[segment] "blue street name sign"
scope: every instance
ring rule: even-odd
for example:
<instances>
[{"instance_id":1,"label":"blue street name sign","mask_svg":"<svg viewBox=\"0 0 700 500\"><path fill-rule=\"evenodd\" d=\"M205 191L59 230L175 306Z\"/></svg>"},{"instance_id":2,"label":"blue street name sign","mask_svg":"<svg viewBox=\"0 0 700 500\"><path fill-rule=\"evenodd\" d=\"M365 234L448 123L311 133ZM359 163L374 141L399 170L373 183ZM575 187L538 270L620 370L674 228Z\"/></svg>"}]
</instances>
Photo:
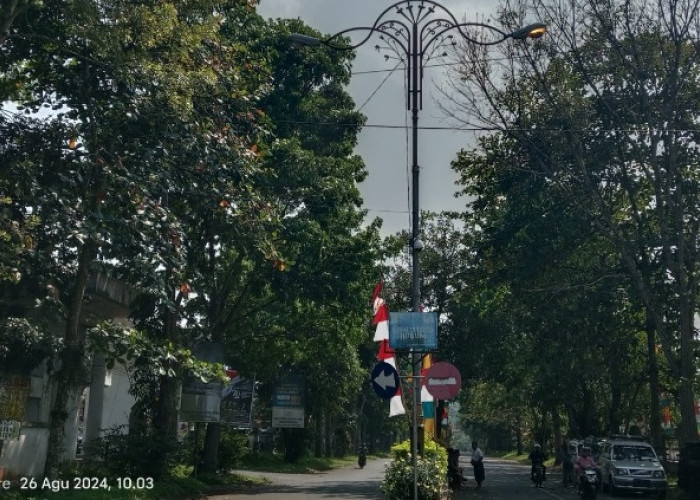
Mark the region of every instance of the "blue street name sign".
<instances>
[{"instance_id":1,"label":"blue street name sign","mask_svg":"<svg viewBox=\"0 0 700 500\"><path fill-rule=\"evenodd\" d=\"M421 351L427 351L437 348L437 313L433 312L389 312L389 343L392 348L396 350L400 350L415 349Z\"/></svg>"},{"instance_id":2,"label":"blue street name sign","mask_svg":"<svg viewBox=\"0 0 700 500\"><path fill-rule=\"evenodd\" d=\"M397 393L399 386L399 378L398 373L394 367L390 364L385 362L381 362L376 365L372 371L371 376L372 387L381 399L390 399Z\"/></svg>"}]
</instances>

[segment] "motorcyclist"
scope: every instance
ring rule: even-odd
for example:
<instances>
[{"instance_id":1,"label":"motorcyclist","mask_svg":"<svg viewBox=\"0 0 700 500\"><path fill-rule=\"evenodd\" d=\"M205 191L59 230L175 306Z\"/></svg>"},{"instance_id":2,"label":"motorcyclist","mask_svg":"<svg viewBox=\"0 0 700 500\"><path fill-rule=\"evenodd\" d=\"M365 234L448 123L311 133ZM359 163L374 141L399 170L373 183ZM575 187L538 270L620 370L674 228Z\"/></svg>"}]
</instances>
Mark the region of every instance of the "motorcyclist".
<instances>
[{"instance_id":1,"label":"motorcyclist","mask_svg":"<svg viewBox=\"0 0 700 500\"><path fill-rule=\"evenodd\" d=\"M540 443L535 443L534 448L529 455L529 459L531 460L531 479L534 480L535 472L535 468L537 465L541 465L543 469L543 475L545 472L544 461L546 460L546 456L542 449Z\"/></svg>"},{"instance_id":2,"label":"motorcyclist","mask_svg":"<svg viewBox=\"0 0 700 500\"><path fill-rule=\"evenodd\" d=\"M581 450L581 455L577 459L574 464L574 470L577 478L579 487L581 486L581 478L587 468L596 468L597 465L594 459L591 455L591 448L587 446L583 446Z\"/></svg>"},{"instance_id":3,"label":"motorcyclist","mask_svg":"<svg viewBox=\"0 0 700 500\"><path fill-rule=\"evenodd\" d=\"M364 467L366 463L368 450L365 444L363 443L360 447L358 451L358 464L360 468Z\"/></svg>"}]
</instances>

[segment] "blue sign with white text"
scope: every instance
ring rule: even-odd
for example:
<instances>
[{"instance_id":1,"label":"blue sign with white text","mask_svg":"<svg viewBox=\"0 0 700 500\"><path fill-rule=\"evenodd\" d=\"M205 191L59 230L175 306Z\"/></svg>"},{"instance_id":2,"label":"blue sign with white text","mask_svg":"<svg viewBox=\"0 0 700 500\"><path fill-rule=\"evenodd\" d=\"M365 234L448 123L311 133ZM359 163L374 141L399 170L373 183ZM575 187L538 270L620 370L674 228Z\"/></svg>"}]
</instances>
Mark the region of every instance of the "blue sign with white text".
<instances>
[{"instance_id":1,"label":"blue sign with white text","mask_svg":"<svg viewBox=\"0 0 700 500\"><path fill-rule=\"evenodd\" d=\"M412 349L422 351L427 351L437 348L437 330L438 320L437 313L433 312L389 312L389 343L392 348L396 350L405 350Z\"/></svg>"}]
</instances>

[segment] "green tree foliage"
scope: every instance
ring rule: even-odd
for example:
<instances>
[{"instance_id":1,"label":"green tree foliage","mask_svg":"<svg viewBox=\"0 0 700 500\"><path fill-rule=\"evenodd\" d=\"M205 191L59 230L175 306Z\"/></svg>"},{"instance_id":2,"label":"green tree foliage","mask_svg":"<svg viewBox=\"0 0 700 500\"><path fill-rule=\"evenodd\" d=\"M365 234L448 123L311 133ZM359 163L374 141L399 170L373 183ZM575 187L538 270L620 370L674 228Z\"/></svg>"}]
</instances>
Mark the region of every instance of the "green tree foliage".
<instances>
[{"instance_id":1,"label":"green tree foliage","mask_svg":"<svg viewBox=\"0 0 700 500\"><path fill-rule=\"evenodd\" d=\"M259 196L247 180L258 169L251 159L259 130L254 103L265 73L241 56L235 45L222 38L222 11L249 11L251 6L244 2L217 3L159 2L147 5L130 2L44 2L36 16L15 24L3 47L3 88L20 89L4 95L17 97L28 119L8 118L3 154L4 239L9 262L7 293L26 288L29 300L48 294L66 320L63 359L56 377L58 392L53 412L47 471L52 474L58 463L67 395L80 381L75 368L81 366L85 337L78 325L88 273L99 259L117 269L117 275L150 296L149 320L141 309L141 328L164 340L178 343L176 328L185 291L183 285L188 255L183 250L185 214L198 214L188 202L209 203L210 210L221 210L224 200L234 199L245 228L267 240L266 217L261 217ZM48 118L28 118L42 109L54 110ZM162 431L175 433L170 417L164 421Z\"/></svg>"},{"instance_id":2,"label":"green tree foliage","mask_svg":"<svg viewBox=\"0 0 700 500\"><path fill-rule=\"evenodd\" d=\"M352 52L299 48L288 44L289 31L312 31L297 21L265 23L254 11L255 1L161 1L145 3L79 1L1 2L0 21L9 30L0 37L0 99L15 102L0 115L0 288L4 336L15 351L32 339L60 339L64 345L52 375L58 390L50 421L51 435L46 470L51 476L57 472L70 393L83 385L86 348L99 348L114 361L134 362L139 411L152 417L158 440L172 440L177 424L176 401L180 381L189 372L213 379L213 368L193 358L191 346L203 338L223 345L226 362L245 375L263 380L262 395L268 394L281 373L301 373L307 380L310 419L348 427L355 421L356 397L369 366L361 365L357 349L367 342L370 316L367 299L379 273L374 263L379 251L378 221L364 228L358 184L366 175L362 160L352 153L363 119L342 87L348 83ZM90 345L81 326L88 275L103 270L138 291L131 318L137 329L126 334L102 325L93 331ZM216 425L207 430L207 449L216 457ZM19 326L27 342L14 342ZM164 472L169 457L153 467Z\"/></svg>"},{"instance_id":3,"label":"green tree foliage","mask_svg":"<svg viewBox=\"0 0 700 500\"><path fill-rule=\"evenodd\" d=\"M476 234L495 243L494 231L509 237L505 248L538 274L543 268L536 263L549 260L555 270L577 264L568 287L579 286L576 310L580 319L573 337L604 351L593 359L623 359L632 361L626 375L612 372L608 387L612 403L624 397L615 381L633 384L648 367L634 365L645 350L638 334L646 332L652 345L659 342L681 413L680 434L684 441L698 437L693 412L697 367L693 320L698 298L697 227L698 216L695 135L698 56L694 44L698 10L669 1L653 12L635 0L603 3L573 0L563 10L560 4L537 0L528 4L550 24L550 34L533 45L506 46L504 70L516 79L497 80L498 70L477 51L463 51L466 84L457 84L458 101L480 121L501 131L479 145L479 154L462 156L457 166L475 207L487 220L473 218ZM503 12L502 22L513 27L528 7L523 3ZM532 205L512 202L525 192ZM563 260L561 250L553 254L551 245L568 250ZM492 177L495 183L478 183L477 178Z\"/></svg>"}]
</instances>

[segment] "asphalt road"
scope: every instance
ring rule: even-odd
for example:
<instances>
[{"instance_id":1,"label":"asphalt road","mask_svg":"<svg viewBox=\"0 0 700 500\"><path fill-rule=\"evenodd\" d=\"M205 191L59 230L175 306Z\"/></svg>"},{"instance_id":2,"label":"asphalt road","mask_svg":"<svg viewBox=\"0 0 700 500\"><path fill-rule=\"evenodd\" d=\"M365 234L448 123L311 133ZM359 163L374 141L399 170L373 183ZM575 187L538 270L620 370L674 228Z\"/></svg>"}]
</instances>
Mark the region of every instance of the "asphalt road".
<instances>
[{"instance_id":1,"label":"asphalt road","mask_svg":"<svg viewBox=\"0 0 700 500\"><path fill-rule=\"evenodd\" d=\"M245 492L212 496L206 497L210 500L234 500L254 498L258 500L298 500L319 499L376 500L381 498L380 486L388 460L369 460L366 466L362 469L355 465L315 474L293 474L259 473L247 471L237 471L244 475L266 477L272 484L253 488Z\"/></svg>"},{"instance_id":2,"label":"asphalt road","mask_svg":"<svg viewBox=\"0 0 700 500\"><path fill-rule=\"evenodd\" d=\"M244 492L224 494L206 497L210 500L238 500L254 498L260 500L381 500L380 486L388 460L370 460L364 469L359 469L356 465L316 474L281 474L240 471L242 474L264 476L270 481L270 485L253 488ZM476 489L471 467L466 458L462 457L461 463L469 480L467 486L457 491L450 499L459 500L475 499L488 500L573 500L578 498L575 488L562 488L560 471L548 472L548 479L541 488L535 488L529 477L530 467L514 463L486 458L485 462L486 478L481 489Z\"/></svg>"},{"instance_id":3,"label":"asphalt road","mask_svg":"<svg viewBox=\"0 0 700 500\"><path fill-rule=\"evenodd\" d=\"M466 488L459 489L454 496L455 500L477 499L486 500L546 500L550 499L561 500L573 500L579 498L574 487L564 488L561 484L561 471L548 471L547 479L541 488L535 488L530 479L530 466L506 461L485 458L485 464L486 478L482 485L481 489L476 489L471 466L467 462L463 456L461 462L465 475L469 480Z\"/></svg>"}]
</instances>

